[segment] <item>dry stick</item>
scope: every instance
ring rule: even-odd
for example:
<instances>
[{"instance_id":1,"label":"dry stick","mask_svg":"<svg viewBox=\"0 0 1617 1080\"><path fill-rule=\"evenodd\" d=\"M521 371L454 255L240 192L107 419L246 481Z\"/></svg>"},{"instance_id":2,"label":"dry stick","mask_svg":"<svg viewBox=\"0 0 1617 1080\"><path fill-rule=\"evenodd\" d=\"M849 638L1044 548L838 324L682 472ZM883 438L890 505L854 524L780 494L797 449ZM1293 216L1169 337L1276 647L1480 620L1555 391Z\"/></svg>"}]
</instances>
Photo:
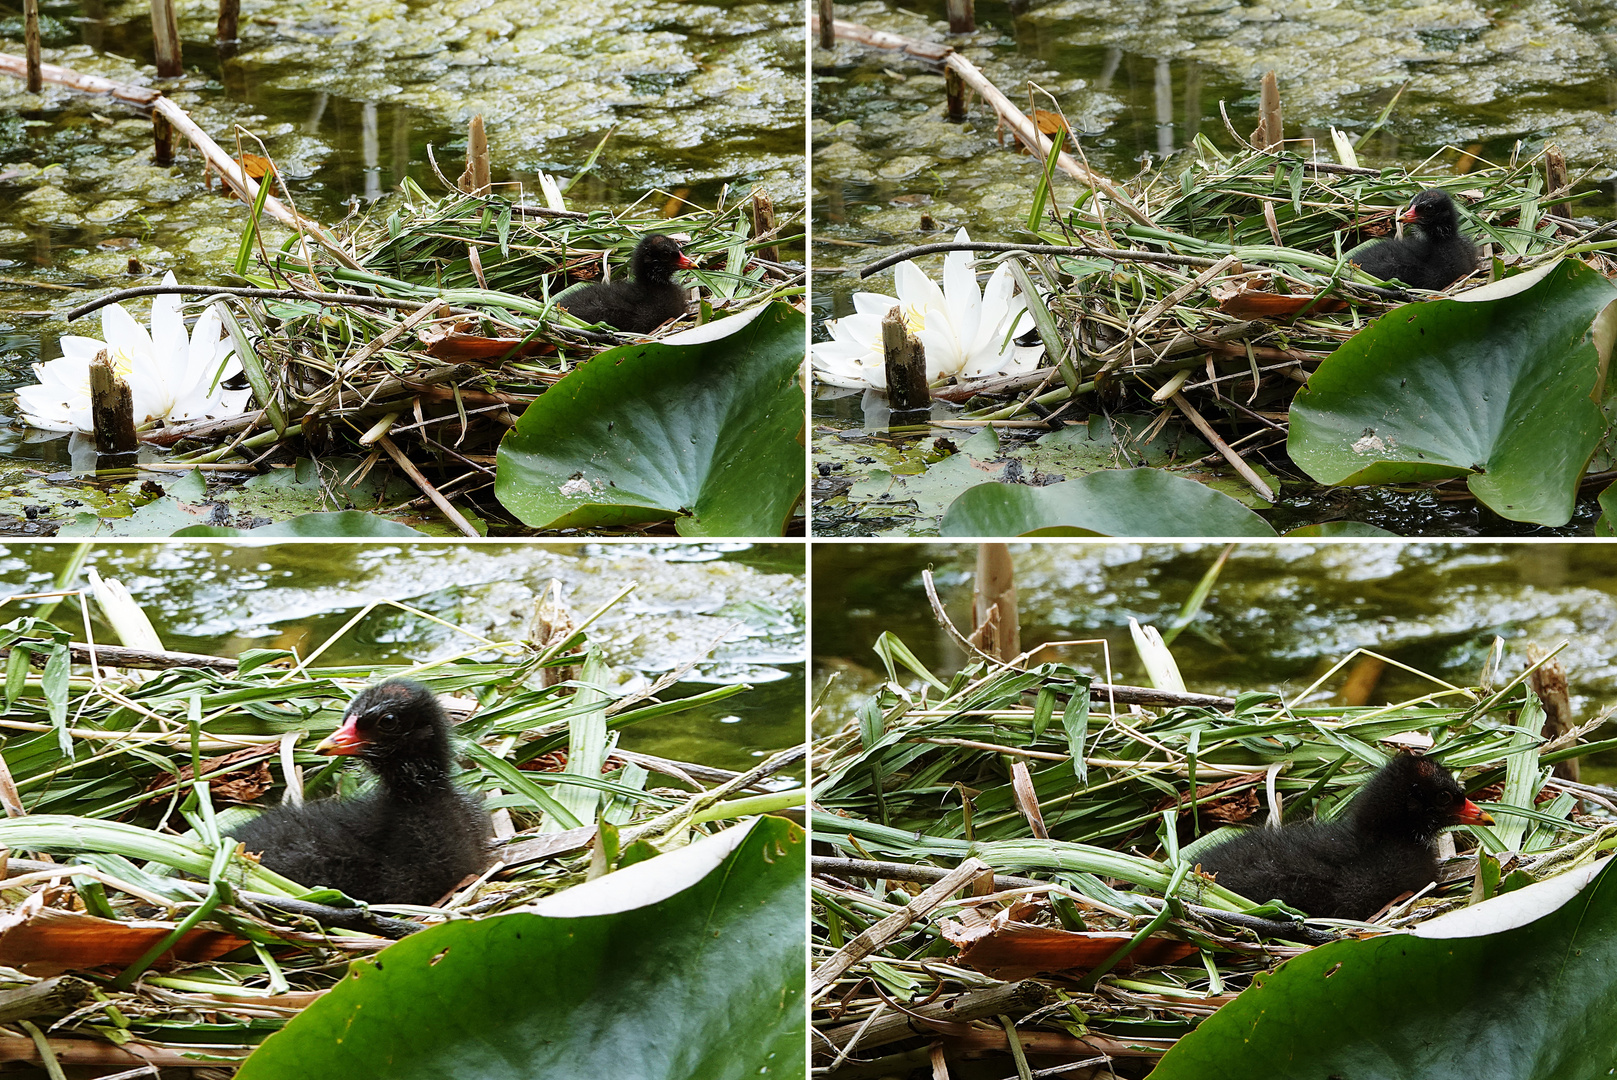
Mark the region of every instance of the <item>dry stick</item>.
<instances>
[{"instance_id":1,"label":"dry stick","mask_svg":"<svg viewBox=\"0 0 1617 1080\"><path fill-rule=\"evenodd\" d=\"M44 63L40 73L44 80L91 95L107 95L117 100L159 112L178 130L187 136L232 189L251 206L259 187L218 144L190 119L183 109L154 89L126 84ZM310 235L336 259L352 270L359 266L335 238L318 224L296 214L272 195L265 199L264 210L283 223ZM0 54L0 73L26 79L27 67L25 58L10 54Z\"/></svg>"},{"instance_id":2,"label":"dry stick","mask_svg":"<svg viewBox=\"0 0 1617 1080\"><path fill-rule=\"evenodd\" d=\"M27 88L30 93L38 94L42 92L41 64L41 46L39 24L39 0L24 0L25 32L25 49L27 64Z\"/></svg>"},{"instance_id":3,"label":"dry stick","mask_svg":"<svg viewBox=\"0 0 1617 1080\"><path fill-rule=\"evenodd\" d=\"M105 666L162 669L180 667L202 668L224 672L234 672L239 668L236 659L173 651L154 651L107 645L91 645L87 643L71 642L69 646L71 659L76 663L89 663L93 651L96 661ZM46 657L33 655L30 660L43 667ZM8 657L12 651L8 648L0 648L0 657Z\"/></svg>"},{"instance_id":4,"label":"dry stick","mask_svg":"<svg viewBox=\"0 0 1617 1080\"><path fill-rule=\"evenodd\" d=\"M869 927L823 963L813 974L810 987L811 999L818 999L832 987L842 975L856 963L906 932L912 922L927 915L956 892L984 873L993 873L987 865L974 857L969 857L946 876L916 896L906 905Z\"/></svg>"},{"instance_id":5,"label":"dry stick","mask_svg":"<svg viewBox=\"0 0 1617 1080\"><path fill-rule=\"evenodd\" d=\"M1228 462L1257 493L1268 502L1274 502L1275 493L1244 460L1241 456L1222 439L1200 413L1177 391L1170 399L1192 422Z\"/></svg>"},{"instance_id":6,"label":"dry stick","mask_svg":"<svg viewBox=\"0 0 1617 1080\"><path fill-rule=\"evenodd\" d=\"M208 1069L221 1067L220 1058L244 1059L248 1051L219 1046L209 1050L213 1060L199 1060L189 1051L172 1050L131 1042L119 1047L106 1042L84 1039L53 1038L47 1040L50 1049L60 1063L98 1065L151 1065L163 1068ZM0 1034L0 1061L38 1062L42 1060L38 1048L31 1038Z\"/></svg>"},{"instance_id":7,"label":"dry stick","mask_svg":"<svg viewBox=\"0 0 1617 1080\"><path fill-rule=\"evenodd\" d=\"M1024 113L988 80L979 69L951 48L878 30L858 24L837 20L833 24L835 36L879 48L902 51L918 58L940 63L947 69L952 69L993 108L1016 138L1037 157L1048 161L1052 148L1051 142ZM1057 160L1057 167L1078 181L1101 192L1125 214L1139 224L1152 225L1151 219L1108 179L1084 167L1066 153L1062 153ZM819 15L810 17L816 31L820 24Z\"/></svg>"},{"instance_id":8,"label":"dry stick","mask_svg":"<svg viewBox=\"0 0 1617 1080\"><path fill-rule=\"evenodd\" d=\"M391 456L398 465L426 496L433 501L449 520L466 536L476 538L480 535L458 510L440 493L385 434L375 443Z\"/></svg>"}]
</instances>

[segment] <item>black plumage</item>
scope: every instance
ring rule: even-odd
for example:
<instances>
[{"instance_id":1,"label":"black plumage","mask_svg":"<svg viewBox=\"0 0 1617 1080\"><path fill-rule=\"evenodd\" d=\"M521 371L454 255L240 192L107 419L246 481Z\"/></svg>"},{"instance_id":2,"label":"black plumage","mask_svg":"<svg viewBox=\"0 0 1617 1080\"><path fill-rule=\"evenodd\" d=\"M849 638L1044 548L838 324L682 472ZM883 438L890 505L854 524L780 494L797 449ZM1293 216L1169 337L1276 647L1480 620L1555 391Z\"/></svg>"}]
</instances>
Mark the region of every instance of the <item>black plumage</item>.
<instances>
[{"instance_id":1,"label":"black plumage","mask_svg":"<svg viewBox=\"0 0 1617 1080\"><path fill-rule=\"evenodd\" d=\"M322 754L359 756L377 774L377 785L354 798L321 800L300 806L279 805L234 832L249 852L262 853L261 864L302 884L337 888L354 899L378 903L432 904L470 874L481 872L490 862L491 818L479 799L454 783L448 718L430 689L411 680L393 679L365 689L348 705L341 728L316 748Z\"/></svg>"},{"instance_id":2,"label":"black plumage","mask_svg":"<svg viewBox=\"0 0 1617 1080\"><path fill-rule=\"evenodd\" d=\"M560 306L585 322L604 323L632 333L649 333L668 321L685 313L686 295L684 288L671 280L675 270L695 267L695 263L685 256L676 240L663 234L650 234L638 243L630 258L631 280L591 285L560 300Z\"/></svg>"},{"instance_id":3,"label":"black plumage","mask_svg":"<svg viewBox=\"0 0 1617 1080\"><path fill-rule=\"evenodd\" d=\"M1278 899L1313 916L1365 920L1404 893L1418 890L1436 879L1437 863L1432 843L1443 829L1460 824L1489 824L1493 820L1468 799L1451 773L1432 759L1401 754L1388 762L1363 785L1343 814L1331 822L1310 821L1274 829L1255 829L1200 854L1201 870L1216 875L1217 883L1257 902Z\"/></svg>"},{"instance_id":4,"label":"black plumage","mask_svg":"<svg viewBox=\"0 0 1617 1080\"><path fill-rule=\"evenodd\" d=\"M1350 255L1349 260L1368 273L1385 280L1397 279L1412 287L1439 290L1475 270L1479 260L1478 248L1460 233L1457 210L1447 192L1433 188L1418 193L1400 220L1413 226L1401 239L1383 240Z\"/></svg>"}]
</instances>

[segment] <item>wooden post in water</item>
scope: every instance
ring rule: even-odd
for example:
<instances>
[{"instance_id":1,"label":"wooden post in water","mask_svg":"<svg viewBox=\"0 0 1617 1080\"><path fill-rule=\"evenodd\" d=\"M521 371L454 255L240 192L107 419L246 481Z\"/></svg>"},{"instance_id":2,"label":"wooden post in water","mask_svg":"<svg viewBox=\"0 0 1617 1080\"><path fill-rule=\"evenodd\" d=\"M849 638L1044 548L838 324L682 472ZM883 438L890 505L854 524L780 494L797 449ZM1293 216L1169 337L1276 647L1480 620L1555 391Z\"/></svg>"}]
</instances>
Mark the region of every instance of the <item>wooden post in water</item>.
<instances>
[{"instance_id":1,"label":"wooden post in water","mask_svg":"<svg viewBox=\"0 0 1617 1080\"><path fill-rule=\"evenodd\" d=\"M159 76L164 78L179 77L184 71L173 0L150 0L156 64Z\"/></svg>"},{"instance_id":2,"label":"wooden post in water","mask_svg":"<svg viewBox=\"0 0 1617 1080\"><path fill-rule=\"evenodd\" d=\"M236 40L241 34L241 0L218 0L218 55L226 60L236 54Z\"/></svg>"},{"instance_id":3,"label":"wooden post in water","mask_svg":"<svg viewBox=\"0 0 1617 1080\"><path fill-rule=\"evenodd\" d=\"M971 33L976 30L974 18L974 0L947 0L947 10L950 32L956 34Z\"/></svg>"},{"instance_id":4,"label":"wooden post in water","mask_svg":"<svg viewBox=\"0 0 1617 1080\"><path fill-rule=\"evenodd\" d=\"M958 71L951 67L945 66L944 72L947 100L946 120L953 123L961 123L966 119L965 100L966 87Z\"/></svg>"},{"instance_id":5,"label":"wooden post in water","mask_svg":"<svg viewBox=\"0 0 1617 1080\"><path fill-rule=\"evenodd\" d=\"M752 192L752 214L753 236L755 240L770 236L776 228L776 218L772 202L761 187ZM755 251L757 257L769 262L780 262L779 250L776 245L770 244Z\"/></svg>"},{"instance_id":6,"label":"wooden post in water","mask_svg":"<svg viewBox=\"0 0 1617 1080\"><path fill-rule=\"evenodd\" d=\"M834 29L833 0L819 0L818 4L819 24L819 43L821 48L828 50L834 48Z\"/></svg>"},{"instance_id":7,"label":"wooden post in water","mask_svg":"<svg viewBox=\"0 0 1617 1080\"><path fill-rule=\"evenodd\" d=\"M931 395L927 385L925 355L923 345L905 326L901 306L895 305L882 320L883 341L888 398L896 421L898 413L930 411Z\"/></svg>"},{"instance_id":8,"label":"wooden post in water","mask_svg":"<svg viewBox=\"0 0 1617 1080\"><path fill-rule=\"evenodd\" d=\"M116 374L107 352L103 348L91 363L89 370L93 425L97 451L101 454L122 454L136 452L138 445L133 414L132 392L127 382Z\"/></svg>"},{"instance_id":9,"label":"wooden post in water","mask_svg":"<svg viewBox=\"0 0 1617 1080\"><path fill-rule=\"evenodd\" d=\"M27 88L30 93L41 93L43 84L41 62L41 46L39 24L39 0L24 0L25 38L25 49L27 69Z\"/></svg>"},{"instance_id":10,"label":"wooden post in water","mask_svg":"<svg viewBox=\"0 0 1617 1080\"><path fill-rule=\"evenodd\" d=\"M173 146L173 130L167 119L155 109L152 113L154 144L154 164L160 167L168 167L174 163Z\"/></svg>"}]
</instances>

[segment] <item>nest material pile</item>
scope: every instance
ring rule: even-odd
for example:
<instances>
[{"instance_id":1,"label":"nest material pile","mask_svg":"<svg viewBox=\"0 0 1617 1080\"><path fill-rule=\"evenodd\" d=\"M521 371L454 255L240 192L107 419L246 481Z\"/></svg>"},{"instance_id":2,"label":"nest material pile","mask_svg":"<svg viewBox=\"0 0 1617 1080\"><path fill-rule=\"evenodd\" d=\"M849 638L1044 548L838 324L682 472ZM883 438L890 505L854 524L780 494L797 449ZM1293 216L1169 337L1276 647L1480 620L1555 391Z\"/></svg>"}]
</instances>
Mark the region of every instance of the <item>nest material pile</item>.
<instances>
[{"instance_id":1,"label":"nest material pile","mask_svg":"<svg viewBox=\"0 0 1617 1080\"><path fill-rule=\"evenodd\" d=\"M1032 374L950 387L934 395L968 404L967 419L1003 421L1033 415L1080 423L1092 412L1164 410L1173 393L1215 418L1232 446L1260 449L1284 442L1289 401L1312 368L1372 319L1399 304L1431 295L1379 284L1342 258L1358 244L1392 234L1397 214L1422 189L1439 185L1458 196L1464 232L1484 250L1483 269L1458 289L1571 256L1617 276L1617 262L1608 255L1613 227L1574 219L1576 201L1562 172L1547 192L1546 165L1558 156L1552 151L1494 166L1458 150L1460 164L1474 166L1462 176L1317 163L1289 150L1244 152L1231 158L1198 135L1194 158L1179 173L1146 172L1124 187L1151 224L1128 219L1086 190L1072 207L1053 206L1036 234L1047 250L1031 247L1028 257L1043 294L1054 366ZM1048 207L1055 194L1042 183L1034 204ZM1160 429L1152 424L1140 443Z\"/></svg>"},{"instance_id":2,"label":"nest material pile","mask_svg":"<svg viewBox=\"0 0 1617 1080\"><path fill-rule=\"evenodd\" d=\"M666 704L652 698L666 683L617 696L560 681L596 671L569 622L540 646L485 641L478 654L427 669L300 666L283 650L249 650L237 660L113 649L100 652L100 668L81 668L87 648L48 623L25 617L8 625L0 640L13 657L44 666L43 677L14 662L6 712L0 848L0 997L8 1024L32 1025L37 1039L0 1031L0 1045L12 1060L27 1060L44 1039L64 1061L149 1062L195 1069L208 1062L230 1067L340 981L351 963L428 924L502 913L582 882L592 869L588 830L540 835L536 822L565 826L571 785L540 782L539 775L566 767L570 727L591 712L606 729L709 704L747 689L737 684ZM367 910L298 900L305 887L262 868L224 834L239 801L273 804L272 778L304 770L303 793L316 799L343 785L342 760L317 757L308 749L336 724L354 690L366 682L404 673L474 709L456 728L457 754L472 766L459 782L471 789L505 791L494 805L511 820L498 839L497 865L437 908ZM713 804L801 758L787 751L745 775L606 749L591 783L602 790L600 812L625 838L655 843L693 825L692 814L726 817ZM117 674L112 663L159 670Z\"/></svg>"},{"instance_id":3,"label":"nest material pile","mask_svg":"<svg viewBox=\"0 0 1617 1080\"><path fill-rule=\"evenodd\" d=\"M1410 926L1512 885L1559 873L1617 845L1610 793L1550 775L1550 765L1617 745L1578 741L1594 724L1550 741L1537 732L1544 716L1520 678L1498 691L1439 689L1428 697L1383 707L1330 707L1304 692L1291 705L1266 692L1225 699L1106 685L1066 663L1014 669L979 662L945 683L923 669L889 634L879 643L890 677L850 724L815 744L813 963L818 967L814 1054L830 1076L904 1075L926 1066L929 1053L999 1058L997 1076L1011 1073L1010 1032L1044 1063L1106 1060L1122 1075L1137 1075L1267 969L1337 935ZM1420 748L1454 770L1500 822L1477 842L1463 833L1435 891L1392 904L1369 925L1316 920L1303 924L1278 905L1254 906L1196 872L1196 852L1230 835L1224 826L1258 820L1264 807L1290 821L1334 813L1389 753ZM973 859L996 872L965 896L952 896L976 874L938 882ZM899 666L922 675L906 689Z\"/></svg>"},{"instance_id":4,"label":"nest material pile","mask_svg":"<svg viewBox=\"0 0 1617 1080\"><path fill-rule=\"evenodd\" d=\"M237 300L236 319L252 344L246 374L262 407L239 420L177 428L164 435L165 444L193 443L170 461L211 463L266 459L283 446L325 454L369 450L366 471L391 444L442 492L460 497L492 484L495 446L530 402L574 368L608 348L643 339L609 329L593 330L556 306L556 298L572 285L628 274L628 256L640 238L655 231L675 235L699 268L689 273L699 288L699 323L803 292L803 268L761 257L797 239L795 221L754 236L749 204L723 202L709 210L671 199L665 216L633 208L622 213L553 211L492 197L459 195L435 200L406 180L403 206L380 220L361 220L349 233L350 260L293 240L279 253L262 252L274 275L252 283L322 297Z\"/></svg>"}]
</instances>

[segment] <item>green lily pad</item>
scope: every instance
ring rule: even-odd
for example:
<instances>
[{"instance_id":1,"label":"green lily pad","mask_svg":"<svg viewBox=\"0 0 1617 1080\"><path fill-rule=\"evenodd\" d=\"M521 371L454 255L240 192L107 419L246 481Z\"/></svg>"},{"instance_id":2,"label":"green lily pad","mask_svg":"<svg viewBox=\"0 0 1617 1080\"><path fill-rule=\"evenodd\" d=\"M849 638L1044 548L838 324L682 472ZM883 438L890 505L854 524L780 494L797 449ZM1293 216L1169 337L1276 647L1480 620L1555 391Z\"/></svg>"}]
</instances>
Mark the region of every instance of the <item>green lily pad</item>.
<instances>
[{"instance_id":1,"label":"green lily pad","mask_svg":"<svg viewBox=\"0 0 1617 1080\"><path fill-rule=\"evenodd\" d=\"M672 519L681 535L725 536L780 535L804 488L804 454L798 439L803 429L804 397L797 377L804 357L805 316L788 303L777 302L662 340L619 347L600 354L550 389L529 407L498 449L495 491L501 503L526 524L544 529L618 527Z\"/></svg>"},{"instance_id":2,"label":"green lily pad","mask_svg":"<svg viewBox=\"0 0 1617 1080\"><path fill-rule=\"evenodd\" d=\"M940 533L946 536L1068 535L1213 537L1222 536L1275 536L1275 532L1265 521L1232 498L1191 480L1155 468L1099 471L1067 482L1042 487L997 483L980 484L963 492L945 512Z\"/></svg>"},{"instance_id":3,"label":"green lily pad","mask_svg":"<svg viewBox=\"0 0 1617 1080\"><path fill-rule=\"evenodd\" d=\"M340 984L263 1043L240 1069L239 1080L307 1080L311 1077L342 1077L346 1080L526 1080L533 1077L591 1077L645 1080L799 1080L807 1073L804 1012L806 834L786 819L766 817L548 897L525 912L440 924L390 946L371 960L357 961Z\"/></svg>"},{"instance_id":4,"label":"green lily pad","mask_svg":"<svg viewBox=\"0 0 1617 1080\"><path fill-rule=\"evenodd\" d=\"M1291 459L1320 483L1339 485L1420 482L1463 476L1478 499L1505 518L1553 526L1565 524L1573 513L1578 481L1608 428L1601 407L1612 343L1617 333L1616 287L1580 261L1565 259L1449 299L1409 304L1383 315L1325 360L1292 402L1288 448Z\"/></svg>"},{"instance_id":5,"label":"green lily pad","mask_svg":"<svg viewBox=\"0 0 1617 1080\"><path fill-rule=\"evenodd\" d=\"M1289 960L1177 1042L1151 1074L1152 1080L1230 1080L1345 1077L1354 1080L1569 1080L1607 1076L1617 1056L1617 876L1611 858L1432 920L1413 933L1334 942Z\"/></svg>"}]
</instances>

